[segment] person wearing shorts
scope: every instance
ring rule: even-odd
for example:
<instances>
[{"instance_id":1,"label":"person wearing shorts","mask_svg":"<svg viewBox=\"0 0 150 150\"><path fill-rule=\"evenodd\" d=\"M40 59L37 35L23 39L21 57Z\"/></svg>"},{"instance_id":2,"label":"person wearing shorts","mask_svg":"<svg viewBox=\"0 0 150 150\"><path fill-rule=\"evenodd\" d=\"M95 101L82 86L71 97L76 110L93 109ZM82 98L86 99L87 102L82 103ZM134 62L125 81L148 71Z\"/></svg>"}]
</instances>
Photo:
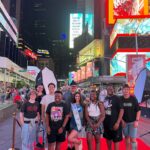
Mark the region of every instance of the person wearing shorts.
<instances>
[{"instance_id":1,"label":"person wearing shorts","mask_svg":"<svg viewBox=\"0 0 150 150\"><path fill-rule=\"evenodd\" d=\"M122 142L122 131L121 122L123 114L123 107L120 99L115 95L114 96L114 91L113 84L112 86L111 84L107 86L107 95L103 103L104 103L105 110L106 116L105 114L104 125L104 132L103 137L106 139L108 150L111 150L112 148L112 142L114 142L114 148L115 150L119 150L119 144L121 140Z\"/></svg>"},{"instance_id":2,"label":"person wearing shorts","mask_svg":"<svg viewBox=\"0 0 150 150\"><path fill-rule=\"evenodd\" d=\"M74 96L73 102L71 108L71 112L70 127L70 133L68 137L68 141L71 143L72 143L72 147L71 147L66 150L72 150L76 149L78 150L82 150L82 141L79 139L78 138L79 133L82 129L83 125L83 110L84 112L83 106L81 102L82 102L81 98L81 94L78 92L76 92ZM76 114L74 113L73 112L76 107L76 109L78 113L78 117L79 117L78 119L81 121L78 121L78 122L82 123L80 125L82 126L77 125L77 118L74 116Z\"/></svg>"},{"instance_id":3,"label":"person wearing shorts","mask_svg":"<svg viewBox=\"0 0 150 150\"><path fill-rule=\"evenodd\" d=\"M46 126L47 132L48 146L48 150L60 150L60 147L61 143L65 141L65 137L66 133L65 128L69 118L69 112L67 108L68 108L66 103L62 100L62 92L60 91L56 91L55 94L55 101L49 104L46 111Z\"/></svg>"},{"instance_id":4,"label":"person wearing shorts","mask_svg":"<svg viewBox=\"0 0 150 150\"><path fill-rule=\"evenodd\" d=\"M124 109L124 113L122 121L123 128L123 132L125 137L126 146L126 150L129 150L131 148L133 150L137 150L137 144L136 139L137 135L138 123L140 116L141 112L137 99L133 96L130 95L130 88L126 83L123 87L123 96L121 98L123 105Z\"/></svg>"},{"instance_id":5,"label":"person wearing shorts","mask_svg":"<svg viewBox=\"0 0 150 150\"><path fill-rule=\"evenodd\" d=\"M87 123L86 126L85 130L86 132L87 142L88 146L88 150L92 150L94 149L92 143L92 142L93 136L96 144L95 147L96 150L100 150L100 139L103 132L103 128L102 124L105 117L105 111L104 106L102 102L98 101L97 94L95 90L92 90L90 93L90 100L91 102L85 106L85 115Z\"/></svg>"}]
</instances>

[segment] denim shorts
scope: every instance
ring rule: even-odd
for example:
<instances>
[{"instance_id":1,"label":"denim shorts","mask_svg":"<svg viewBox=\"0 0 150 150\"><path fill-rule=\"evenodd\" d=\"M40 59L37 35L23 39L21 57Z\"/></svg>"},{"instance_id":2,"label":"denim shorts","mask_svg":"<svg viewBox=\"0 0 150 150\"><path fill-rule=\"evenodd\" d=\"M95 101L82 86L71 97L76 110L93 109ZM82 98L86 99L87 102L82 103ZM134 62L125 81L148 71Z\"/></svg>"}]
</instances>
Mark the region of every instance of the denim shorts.
<instances>
[{"instance_id":1,"label":"denim shorts","mask_svg":"<svg viewBox=\"0 0 150 150\"><path fill-rule=\"evenodd\" d=\"M137 128L134 127L134 122L130 122L132 123L126 123L125 129L124 127L123 129L123 133L126 138L127 136L132 138L136 138L137 136Z\"/></svg>"}]
</instances>

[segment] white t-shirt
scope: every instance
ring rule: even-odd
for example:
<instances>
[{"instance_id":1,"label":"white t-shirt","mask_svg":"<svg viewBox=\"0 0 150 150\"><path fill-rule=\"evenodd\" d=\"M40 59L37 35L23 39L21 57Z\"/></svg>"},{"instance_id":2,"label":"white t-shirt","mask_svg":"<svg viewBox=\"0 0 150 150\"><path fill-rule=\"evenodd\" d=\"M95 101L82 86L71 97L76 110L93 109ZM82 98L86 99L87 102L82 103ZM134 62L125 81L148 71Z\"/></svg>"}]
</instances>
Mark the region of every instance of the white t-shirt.
<instances>
[{"instance_id":1,"label":"white t-shirt","mask_svg":"<svg viewBox=\"0 0 150 150\"><path fill-rule=\"evenodd\" d=\"M47 95L43 96L43 97L40 103L40 104L45 105L45 113L47 109L47 108L50 103L54 102L54 95Z\"/></svg>"},{"instance_id":2,"label":"white t-shirt","mask_svg":"<svg viewBox=\"0 0 150 150\"><path fill-rule=\"evenodd\" d=\"M99 104L90 103L88 107L88 110L89 116L94 117L96 117L100 115L101 113L100 114L100 109L98 105Z\"/></svg>"}]
</instances>

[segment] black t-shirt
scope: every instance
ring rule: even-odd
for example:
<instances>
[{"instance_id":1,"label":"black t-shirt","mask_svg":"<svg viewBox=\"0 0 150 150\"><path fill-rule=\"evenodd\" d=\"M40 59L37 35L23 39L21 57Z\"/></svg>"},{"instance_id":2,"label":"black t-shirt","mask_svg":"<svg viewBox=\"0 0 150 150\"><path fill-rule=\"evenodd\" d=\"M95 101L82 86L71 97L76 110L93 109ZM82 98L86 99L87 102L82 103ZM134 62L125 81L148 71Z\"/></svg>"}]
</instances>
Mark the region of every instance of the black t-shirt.
<instances>
[{"instance_id":1,"label":"black t-shirt","mask_svg":"<svg viewBox=\"0 0 150 150\"><path fill-rule=\"evenodd\" d=\"M39 96L38 95L35 101L37 101L39 104L39 112L41 116L41 114L42 106L40 102L41 102L43 95Z\"/></svg>"},{"instance_id":2,"label":"black t-shirt","mask_svg":"<svg viewBox=\"0 0 150 150\"><path fill-rule=\"evenodd\" d=\"M125 99L122 95L121 99L123 104L124 111L123 120L128 123L129 122L134 122L136 119L136 115L137 113L140 109L140 107L137 100L134 96L131 96L127 99Z\"/></svg>"},{"instance_id":3,"label":"black t-shirt","mask_svg":"<svg viewBox=\"0 0 150 150\"><path fill-rule=\"evenodd\" d=\"M28 100L28 102L25 102L22 107L21 110L22 113L24 113L24 117L29 118L35 118L37 116L37 112L39 112L39 103L38 102L32 103L31 104Z\"/></svg>"},{"instance_id":4,"label":"black t-shirt","mask_svg":"<svg viewBox=\"0 0 150 150\"><path fill-rule=\"evenodd\" d=\"M115 95L111 96L107 96L104 101L104 103L106 114L104 122L104 126L110 129L112 129L115 123L117 122L120 110L120 109L124 109L123 108L120 98Z\"/></svg>"},{"instance_id":5,"label":"black t-shirt","mask_svg":"<svg viewBox=\"0 0 150 150\"><path fill-rule=\"evenodd\" d=\"M50 118L49 117L50 123L49 121L50 127L51 129L55 129L58 130L61 126L62 128L62 125L67 114L69 113L67 105L65 102L61 101L60 103L53 102L48 105L46 112L49 116Z\"/></svg>"}]
</instances>

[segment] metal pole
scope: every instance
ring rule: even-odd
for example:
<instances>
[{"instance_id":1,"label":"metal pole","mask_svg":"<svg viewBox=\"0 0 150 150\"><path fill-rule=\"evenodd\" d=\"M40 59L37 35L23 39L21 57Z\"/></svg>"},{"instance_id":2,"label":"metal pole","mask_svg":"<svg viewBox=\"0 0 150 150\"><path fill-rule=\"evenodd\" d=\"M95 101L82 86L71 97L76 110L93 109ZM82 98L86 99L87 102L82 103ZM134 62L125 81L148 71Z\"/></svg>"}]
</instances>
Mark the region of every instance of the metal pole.
<instances>
[{"instance_id":1,"label":"metal pole","mask_svg":"<svg viewBox=\"0 0 150 150\"><path fill-rule=\"evenodd\" d=\"M13 116L13 128L12 141L12 149L15 150L15 134L16 126L16 122L15 117L16 119L16 113L14 111Z\"/></svg>"},{"instance_id":2,"label":"metal pole","mask_svg":"<svg viewBox=\"0 0 150 150\"><path fill-rule=\"evenodd\" d=\"M136 55L138 55L138 38L136 33L135 40L136 51Z\"/></svg>"}]
</instances>

